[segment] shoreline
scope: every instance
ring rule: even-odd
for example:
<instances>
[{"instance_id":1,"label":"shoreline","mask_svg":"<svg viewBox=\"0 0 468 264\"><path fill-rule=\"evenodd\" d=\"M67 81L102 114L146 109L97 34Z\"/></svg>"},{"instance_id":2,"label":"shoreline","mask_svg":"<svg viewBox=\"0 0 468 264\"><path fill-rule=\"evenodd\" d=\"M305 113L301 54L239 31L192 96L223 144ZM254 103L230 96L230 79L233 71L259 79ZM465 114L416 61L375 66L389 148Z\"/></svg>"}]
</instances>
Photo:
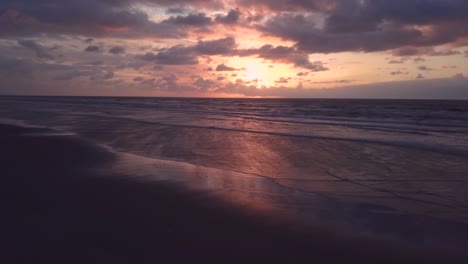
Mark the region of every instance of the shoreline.
<instances>
[{"instance_id":1,"label":"shoreline","mask_svg":"<svg viewBox=\"0 0 468 264\"><path fill-rule=\"evenodd\" d=\"M177 185L163 182L137 182L124 175L106 174L116 158L113 154L76 136L51 134L51 130L43 128L28 128L0 124L0 158L3 164L2 207L6 208L2 226L6 228L3 238L8 246L6 253L9 263L142 263L162 261L177 262L197 261L231 263L247 262L264 263L344 263L354 262L367 263L457 263L466 260L455 256L444 256L442 252L429 252L408 248L385 241L339 233L319 226L303 225L279 219L275 221L263 215L256 215L219 200L214 200L212 196L189 190Z\"/></svg>"}]
</instances>

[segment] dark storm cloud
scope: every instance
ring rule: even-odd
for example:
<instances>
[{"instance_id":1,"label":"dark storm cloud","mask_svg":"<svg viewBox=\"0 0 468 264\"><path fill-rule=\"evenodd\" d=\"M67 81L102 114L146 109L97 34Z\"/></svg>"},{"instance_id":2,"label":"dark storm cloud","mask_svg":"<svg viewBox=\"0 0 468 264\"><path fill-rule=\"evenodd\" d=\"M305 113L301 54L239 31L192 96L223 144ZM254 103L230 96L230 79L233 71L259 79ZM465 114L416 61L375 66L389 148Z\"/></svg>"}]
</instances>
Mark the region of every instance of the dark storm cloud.
<instances>
[{"instance_id":1,"label":"dark storm cloud","mask_svg":"<svg viewBox=\"0 0 468 264\"><path fill-rule=\"evenodd\" d=\"M114 46L107 51L110 53L116 55L125 53L125 48L121 46Z\"/></svg>"},{"instance_id":2,"label":"dark storm cloud","mask_svg":"<svg viewBox=\"0 0 468 264\"><path fill-rule=\"evenodd\" d=\"M43 58L51 60L55 59L54 58L54 56L50 54L48 50L38 43L32 40L18 40L18 44L23 47L31 50L35 52L36 56L39 58Z\"/></svg>"}]
</instances>

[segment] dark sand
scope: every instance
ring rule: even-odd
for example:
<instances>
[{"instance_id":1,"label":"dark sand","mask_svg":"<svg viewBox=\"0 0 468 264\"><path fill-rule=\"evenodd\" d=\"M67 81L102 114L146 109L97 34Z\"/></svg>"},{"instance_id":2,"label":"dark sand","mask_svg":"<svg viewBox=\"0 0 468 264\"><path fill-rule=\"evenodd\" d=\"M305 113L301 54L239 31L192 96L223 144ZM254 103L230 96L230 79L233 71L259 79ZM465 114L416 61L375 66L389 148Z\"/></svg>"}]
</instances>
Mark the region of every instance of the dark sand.
<instances>
[{"instance_id":1,"label":"dark sand","mask_svg":"<svg viewBox=\"0 0 468 264\"><path fill-rule=\"evenodd\" d=\"M463 263L460 259L440 252L415 250L393 243L373 238L362 238L336 232L329 228L296 224L285 220L276 221L269 217L240 209L217 200L207 195L185 190L181 187L162 183L138 183L117 175L101 175L89 169L98 168L104 169L115 160L113 154L74 136L37 136L47 130L0 125L1 195L1 236L3 243L0 263L246 263Z\"/></svg>"}]
</instances>

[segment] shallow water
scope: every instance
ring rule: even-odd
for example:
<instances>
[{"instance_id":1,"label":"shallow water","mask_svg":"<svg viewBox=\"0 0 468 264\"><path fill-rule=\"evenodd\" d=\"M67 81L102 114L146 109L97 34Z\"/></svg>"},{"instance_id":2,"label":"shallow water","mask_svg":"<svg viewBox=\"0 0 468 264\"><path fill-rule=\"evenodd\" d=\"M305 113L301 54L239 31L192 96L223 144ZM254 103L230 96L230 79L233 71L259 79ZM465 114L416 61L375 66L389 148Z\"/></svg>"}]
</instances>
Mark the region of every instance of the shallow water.
<instances>
[{"instance_id":1,"label":"shallow water","mask_svg":"<svg viewBox=\"0 0 468 264\"><path fill-rule=\"evenodd\" d=\"M105 145L121 153L119 162L114 169L141 179L175 181L193 188L219 193L248 206L269 205L306 219L331 223L360 232L400 239L412 243L464 248L468 242L468 101L358 100L225 99L126 98L45 97L0 97L0 117L16 122L49 127L65 132L72 132L96 143Z\"/></svg>"}]
</instances>

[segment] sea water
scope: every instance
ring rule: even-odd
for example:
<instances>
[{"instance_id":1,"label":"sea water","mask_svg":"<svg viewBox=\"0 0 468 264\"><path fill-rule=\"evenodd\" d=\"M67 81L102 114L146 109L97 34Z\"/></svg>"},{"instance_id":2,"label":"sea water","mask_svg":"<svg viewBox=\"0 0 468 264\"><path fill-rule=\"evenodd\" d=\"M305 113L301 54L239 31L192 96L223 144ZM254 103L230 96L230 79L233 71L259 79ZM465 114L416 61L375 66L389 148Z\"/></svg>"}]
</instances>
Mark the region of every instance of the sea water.
<instances>
[{"instance_id":1,"label":"sea water","mask_svg":"<svg viewBox=\"0 0 468 264\"><path fill-rule=\"evenodd\" d=\"M192 187L245 198L248 207L258 201L308 219L350 227L355 231L398 239L413 243L464 248L468 243L468 101L374 100L282 99L147 98L112 97L0 97L0 118L5 121L53 128L62 132L71 132L121 153L121 161L114 169L147 179L179 182Z\"/></svg>"}]
</instances>

